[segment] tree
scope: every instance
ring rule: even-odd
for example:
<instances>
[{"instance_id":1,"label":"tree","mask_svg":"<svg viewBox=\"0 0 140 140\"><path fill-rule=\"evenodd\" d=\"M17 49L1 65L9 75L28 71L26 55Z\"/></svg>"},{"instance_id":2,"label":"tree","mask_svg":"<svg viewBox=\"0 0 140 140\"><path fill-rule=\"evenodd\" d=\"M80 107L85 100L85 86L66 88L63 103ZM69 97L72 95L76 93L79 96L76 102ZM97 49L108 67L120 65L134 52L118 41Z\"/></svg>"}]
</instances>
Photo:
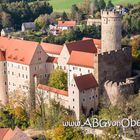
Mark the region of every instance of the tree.
<instances>
[{"instance_id":1,"label":"tree","mask_svg":"<svg viewBox=\"0 0 140 140\"><path fill-rule=\"evenodd\" d=\"M83 13L87 15L89 14L90 10L90 0L84 0L82 4L81 3L81 8L80 8Z\"/></svg>"},{"instance_id":2,"label":"tree","mask_svg":"<svg viewBox=\"0 0 140 140\"><path fill-rule=\"evenodd\" d=\"M27 128L29 125L29 119L26 112L23 108L20 107L12 108L10 106L6 106L0 109L0 127L15 128L16 126L23 129Z\"/></svg>"},{"instance_id":3,"label":"tree","mask_svg":"<svg viewBox=\"0 0 140 140\"><path fill-rule=\"evenodd\" d=\"M93 4L95 7L95 11L99 11L99 4L98 0L94 0Z\"/></svg>"},{"instance_id":4,"label":"tree","mask_svg":"<svg viewBox=\"0 0 140 140\"><path fill-rule=\"evenodd\" d=\"M105 1L103 0L99 0L99 2L98 2L100 10L103 9L105 9L106 5Z\"/></svg>"},{"instance_id":5,"label":"tree","mask_svg":"<svg viewBox=\"0 0 140 140\"><path fill-rule=\"evenodd\" d=\"M45 28L49 26L50 22L48 15L44 14L46 15L40 15L37 19L36 18L34 22L37 28L42 29L40 28Z\"/></svg>"},{"instance_id":6,"label":"tree","mask_svg":"<svg viewBox=\"0 0 140 140\"><path fill-rule=\"evenodd\" d=\"M6 27L10 27L12 24L12 20L11 15L5 12L2 12L1 15L1 23L4 28Z\"/></svg>"},{"instance_id":7,"label":"tree","mask_svg":"<svg viewBox=\"0 0 140 140\"><path fill-rule=\"evenodd\" d=\"M107 4L107 8L109 9L113 7L114 7L114 6L111 0L109 0Z\"/></svg>"},{"instance_id":8,"label":"tree","mask_svg":"<svg viewBox=\"0 0 140 140\"><path fill-rule=\"evenodd\" d=\"M62 21L67 21L68 19L68 17L65 11L64 13L63 11L62 16Z\"/></svg>"},{"instance_id":9,"label":"tree","mask_svg":"<svg viewBox=\"0 0 140 140\"><path fill-rule=\"evenodd\" d=\"M125 35L126 34L130 34L131 30L131 17L127 14L125 14L122 21L123 34Z\"/></svg>"},{"instance_id":10,"label":"tree","mask_svg":"<svg viewBox=\"0 0 140 140\"><path fill-rule=\"evenodd\" d=\"M74 20L76 20L76 15L79 10L79 9L75 3L73 6L72 4L71 11L71 18Z\"/></svg>"},{"instance_id":11,"label":"tree","mask_svg":"<svg viewBox=\"0 0 140 140\"><path fill-rule=\"evenodd\" d=\"M67 75L64 71L60 69L57 69L53 71L50 76L48 83L49 86L59 89L63 90L67 90Z\"/></svg>"}]
</instances>

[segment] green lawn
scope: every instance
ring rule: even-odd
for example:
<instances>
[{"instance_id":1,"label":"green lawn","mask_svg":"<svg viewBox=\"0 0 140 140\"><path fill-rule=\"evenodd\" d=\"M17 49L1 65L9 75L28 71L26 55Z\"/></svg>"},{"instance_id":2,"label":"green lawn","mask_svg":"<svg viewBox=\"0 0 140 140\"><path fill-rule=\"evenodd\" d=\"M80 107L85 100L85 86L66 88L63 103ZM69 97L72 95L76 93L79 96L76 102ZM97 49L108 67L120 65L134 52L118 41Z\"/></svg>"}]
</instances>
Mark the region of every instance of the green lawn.
<instances>
[{"instance_id":1,"label":"green lawn","mask_svg":"<svg viewBox=\"0 0 140 140\"><path fill-rule=\"evenodd\" d=\"M75 4L79 4L83 2L83 0L49 0L49 2L52 6L53 4L54 11L69 11L72 5ZM115 4L125 4L130 3L133 4L131 3L136 3L140 2L140 0L113 0L111 1ZM106 2L109 0L105 0Z\"/></svg>"}]
</instances>

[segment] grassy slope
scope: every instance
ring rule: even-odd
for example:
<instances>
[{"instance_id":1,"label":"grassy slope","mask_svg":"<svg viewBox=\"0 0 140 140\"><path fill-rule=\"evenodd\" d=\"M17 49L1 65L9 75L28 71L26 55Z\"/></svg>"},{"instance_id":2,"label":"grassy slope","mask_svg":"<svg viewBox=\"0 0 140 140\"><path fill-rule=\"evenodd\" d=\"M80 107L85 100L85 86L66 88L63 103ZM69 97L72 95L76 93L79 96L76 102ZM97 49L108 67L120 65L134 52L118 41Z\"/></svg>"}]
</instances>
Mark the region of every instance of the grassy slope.
<instances>
[{"instance_id":1,"label":"grassy slope","mask_svg":"<svg viewBox=\"0 0 140 140\"><path fill-rule=\"evenodd\" d=\"M70 11L68 10L72 7L70 6L74 4L78 4L82 3L83 0L50 0L49 3L53 5L54 9L54 11ZM132 3L130 4L135 3L136 3L140 2L140 0L113 0L111 1L115 4L123 4ZM109 0L105 0L106 2Z\"/></svg>"}]
</instances>

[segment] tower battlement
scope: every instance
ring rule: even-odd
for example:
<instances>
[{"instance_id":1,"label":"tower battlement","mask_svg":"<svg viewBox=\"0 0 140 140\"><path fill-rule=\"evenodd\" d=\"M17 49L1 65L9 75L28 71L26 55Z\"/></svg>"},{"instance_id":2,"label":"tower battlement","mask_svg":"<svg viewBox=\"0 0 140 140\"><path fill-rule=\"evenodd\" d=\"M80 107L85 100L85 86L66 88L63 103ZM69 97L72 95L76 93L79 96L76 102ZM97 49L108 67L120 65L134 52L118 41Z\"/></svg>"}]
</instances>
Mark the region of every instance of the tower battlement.
<instances>
[{"instance_id":1,"label":"tower battlement","mask_svg":"<svg viewBox=\"0 0 140 140\"><path fill-rule=\"evenodd\" d=\"M125 88L126 89L132 87L134 85L134 81L132 81L128 79L125 80L127 81L119 82L109 81L109 80L105 82L105 85L104 86L108 88L118 88L120 91L120 89L124 89Z\"/></svg>"},{"instance_id":2,"label":"tower battlement","mask_svg":"<svg viewBox=\"0 0 140 140\"><path fill-rule=\"evenodd\" d=\"M117 17L121 18L122 14L121 13L114 10L112 11L106 10L102 10L101 13L102 17L112 17L116 18L114 17L119 18Z\"/></svg>"},{"instance_id":3,"label":"tower battlement","mask_svg":"<svg viewBox=\"0 0 140 140\"><path fill-rule=\"evenodd\" d=\"M94 55L96 56L94 57L99 56L97 57L102 57L104 59L107 57L112 57L112 58L119 55L124 54L126 54L127 55L128 53L128 58L130 56L131 52L131 48L129 47L124 47L126 48L121 48L117 50L118 49L114 50L111 50L106 52L102 52Z\"/></svg>"}]
</instances>

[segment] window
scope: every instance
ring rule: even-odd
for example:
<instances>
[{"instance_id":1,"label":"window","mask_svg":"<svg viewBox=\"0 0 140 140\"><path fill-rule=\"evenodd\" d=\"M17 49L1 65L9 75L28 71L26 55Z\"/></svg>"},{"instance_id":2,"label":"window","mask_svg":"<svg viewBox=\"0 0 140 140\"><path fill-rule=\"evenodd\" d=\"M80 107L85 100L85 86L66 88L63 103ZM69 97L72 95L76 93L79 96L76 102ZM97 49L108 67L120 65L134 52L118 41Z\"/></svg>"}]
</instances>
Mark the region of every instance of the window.
<instances>
[{"instance_id":1,"label":"window","mask_svg":"<svg viewBox=\"0 0 140 140\"><path fill-rule=\"evenodd\" d=\"M10 86L10 81L9 84Z\"/></svg>"},{"instance_id":2,"label":"window","mask_svg":"<svg viewBox=\"0 0 140 140\"><path fill-rule=\"evenodd\" d=\"M14 75L14 72L12 72L12 75Z\"/></svg>"},{"instance_id":3,"label":"window","mask_svg":"<svg viewBox=\"0 0 140 140\"><path fill-rule=\"evenodd\" d=\"M35 67L35 72L36 70L36 65Z\"/></svg>"},{"instance_id":4,"label":"window","mask_svg":"<svg viewBox=\"0 0 140 140\"><path fill-rule=\"evenodd\" d=\"M22 74L22 78L24 78L24 74Z\"/></svg>"},{"instance_id":5,"label":"window","mask_svg":"<svg viewBox=\"0 0 140 140\"><path fill-rule=\"evenodd\" d=\"M18 74L19 76L20 78L20 73Z\"/></svg>"},{"instance_id":6,"label":"window","mask_svg":"<svg viewBox=\"0 0 140 140\"><path fill-rule=\"evenodd\" d=\"M74 95L74 90L73 93Z\"/></svg>"},{"instance_id":7,"label":"window","mask_svg":"<svg viewBox=\"0 0 140 140\"><path fill-rule=\"evenodd\" d=\"M24 70L24 67L22 65L22 70Z\"/></svg>"},{"instance_id":8,"label":"window","mask_svg":"<svg viewBox=\"0 0 140 140\"><path fill-rule=\"evenodd\" d=\"M74 99L73 100L74 102Z\"/></svg>"},{"instance_id":9,"label":"window","mask_svg":"<svg viewBox=\"0 0 140 140\"><path fill-rule=\"evenodd\" d=\"M73 70L75 70L75 67L73 67Z\"/></svg>"},{"instance_id":10,"label":"window","mask_svg":"<svg viewBox=\"0 0 140 140\"><path fill-rule=\"evenodd\" d=\"M73 86L73 84L70 85Z\"/></svg>"},{"instance_id":11,"label":"window","mask_svg":"<svg viewBox=\"0 0 140 140\"><path fill-rule=\"evenodd\" d=\"M94 99L94 95L92 98Z\"/></svg>"},{"instance_id":12,"label":"window","mask_svg":"<svg viewBox=\"0 0 140 140\"><path fill-rule=\"evenodd\" d=\"M18 69L20 69L20 65L18 65Z\"/></svg>"},{"instance_id":13,"label":"window","mask_svg":"<svg viewBox=\"0 0 140 140\"><path fill-rule=\"evenodd\" d=\"M97 99L97 94L96 97Z\"/></svg>"},{"instance_id":14,"label":"window","mask_svg":"<svg viewBox=\"0 0 140 140\"><path fill-rule=\"evenodd\" d=\"M10 65L13 67L13 64Z\"/></svg>"},{"instance_id":15,"label":"window","mask_svg":"<svg viewBox=\"0 0 140 140\"><path fill-rule=\"evenodd\" d=\"M26 74L26 79L28 79L28 76Z\"/></svg>"},{"instance_id":16,"label":"window","mask_svg":"<svg viewBox=\"0 0 140 140\"><path fill-rule=\"evenodd\" d=\"M81 68L79 68L79 71L81 71Z\"/></svg>"},{"instance_id":17,"label":"window","mask_svg":"<svg viewBox=\"0 0 140 140\"><path fill-rule=\"evenodd\" d=\"M88 98L91 100L91 97Z\"/></svg>"},{"instance_id":18,"label":"window","mask_svg":"<svg viewBox=\"0 0 140 140\"><path fill-rule=\"evenodd\" d=\"M40 60L41 60L41 56L40 58L37 59Z\"/></svg>"},{"instance_id":19,"label":"window","mask_svg":"<svg viewBox=\"0 0 140 140\"><path fill-rule=\"evenodd\" d=\"M27 71L27 67L25 67L26 72Z\"/></svg>"},{"instance_id":20,"label":"window","mask_svg":"<svg viewBox=\"0 0 140 140\"><path fill-rule=\"evenodd\" d=\"M82 100L85 102L85 99Z\"/></svg>"},{"instance_id":21,"label":"window","mask_svg":"<svg viewBox=\"0 0 140 140\"><path fill-rule=\"evenodd\" d=\"M5 86L7 84L5 81Z\"/></svg>"},{"instance_id":22,"label":"window","mask_svg":"<svg viewBox=\"0 0 140 140\"><path fill-rule=\"evenodd\" d=\"M90 73L90 70L88 70L88 73Z\"/></svg>"},{"instance_id":23,"label":"window","mask_svg":"<svg viewBox=\"0 0 140 140\"><path fill-rule=\"evenodd\" d=\"M73 110L75 108L73 105Z\"/></svg>"},{"instance_id":24,"label":"window","mask_svg":"<svg viewBox=\"0 0 140 140\"><path fill-rule=\"evenodd\" d=\"M10 74L10 71L8 71L8 74Z\"/></svg>"}]
</instances>

